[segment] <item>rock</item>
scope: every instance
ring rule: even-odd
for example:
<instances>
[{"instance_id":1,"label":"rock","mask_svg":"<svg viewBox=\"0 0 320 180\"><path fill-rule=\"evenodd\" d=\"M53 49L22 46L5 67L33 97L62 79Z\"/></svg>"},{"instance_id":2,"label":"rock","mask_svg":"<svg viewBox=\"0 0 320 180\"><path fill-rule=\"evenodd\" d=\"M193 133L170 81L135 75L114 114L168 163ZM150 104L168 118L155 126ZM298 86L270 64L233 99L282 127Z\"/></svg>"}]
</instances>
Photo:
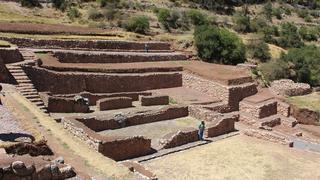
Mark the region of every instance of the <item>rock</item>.
<instances>
[{"instance_id":1,"label":"rock","mask_svg":"<svg viewBox=\"0 0 320 180\"><path fill-rule=\"evenodd\" d=\"M46 165L39 170L37 174L37 178L40 180L40 179L44 179L48 180L52 179L51 169L51 165L49 164Z\"/></svg>"},{"instance_id":2,"label":"rock","mask_svg":"<svg viewBox=\"0 0 320 180\"><path fill-rule=\"evenodd\" d=\"M295 133L295 136L300 137L302 136L302 132L299 132Z\"/></svg>"},{"instance_id":3,"label":"rock","mask_svg":"<svg viewBox=\"0 0 320 180\"><path fill-rule=\"evenodd\" d=\"M57 165L55 164L51 164L50 168L52 177L53 180L57 180L60 179L61 174Z\"/></svg>"},{"instance_id":4,"label":"rock","mask_svg":"<svg viewBox=\"0 0 320 180\"><path fill-rule=\"evenodd\" d=\"M24 163L21 161L16 161L12 163L11 167L14 173L19 176L29 176L35 171L35 167L36 166L32 165L28 167L26 167Z\"/></svg>"},{"instance_id":5,"label":"rock","mask_svg":"<svg viewBox=\"0 0 320 180\"><path fill-rule=\"evenodd\" d=\"M52 161L55 163L60 164L64 164L64 158L61 156L60 156Z\"/></svg>"},{"instance_id":6,"label":"rock","mask_svg":"<svg viewBox=\"0 0 320 180\"><path fill-rule=\"evenodd\" d=\"M64 179L70 178L76 176L76 174L73 168L73 166L72 168L69 164L68 166L66 166L60 169L61 174L61 178Z\"/></svg>"}]
</instances>

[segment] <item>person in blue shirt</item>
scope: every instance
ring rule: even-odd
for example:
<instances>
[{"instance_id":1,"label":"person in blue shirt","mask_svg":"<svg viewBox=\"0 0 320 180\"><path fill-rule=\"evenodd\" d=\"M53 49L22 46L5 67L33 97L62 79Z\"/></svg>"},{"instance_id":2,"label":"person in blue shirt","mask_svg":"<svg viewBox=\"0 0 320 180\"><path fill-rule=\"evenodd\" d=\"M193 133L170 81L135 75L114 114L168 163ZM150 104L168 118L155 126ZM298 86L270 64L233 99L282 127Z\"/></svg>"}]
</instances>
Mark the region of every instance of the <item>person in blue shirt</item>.
<instances>
[{"instance_id":1,"label":"person in blue shirt","mask_svg":"<svg viewBox=\"0 0 320 180\"><path fill-rule=\"evenodd\" d=\"M202 120L198 128L200 130L198 132L199 140L201 140L201 141L205 139L203 138L205 127L205 122L203 121Z\"/></svg>"}]
</instances>

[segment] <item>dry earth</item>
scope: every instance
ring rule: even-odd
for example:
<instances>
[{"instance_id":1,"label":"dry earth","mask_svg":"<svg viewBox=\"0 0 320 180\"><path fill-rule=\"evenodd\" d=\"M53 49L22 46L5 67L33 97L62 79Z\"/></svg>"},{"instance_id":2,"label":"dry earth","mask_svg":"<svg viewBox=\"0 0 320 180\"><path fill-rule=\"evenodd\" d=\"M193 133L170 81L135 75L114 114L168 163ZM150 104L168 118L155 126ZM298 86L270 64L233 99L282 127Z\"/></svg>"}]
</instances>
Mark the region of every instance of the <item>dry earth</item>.
<instances>
[{"instance_id":1,"label":"dry earth","mask_svg":"<svg viewBox=\"0 0 320 180\"><path fill-rule=\"evenodd\" d=\"M157 159L145 162L145 165L156 174L159 179L211 179L250 179L254 180L265 179L299 179L320 180L320 154L297 150L269 142L259 140L241 135L239 135L203 146L201 146L188 150L173 154Z\"/></svg>"}]
</instances>

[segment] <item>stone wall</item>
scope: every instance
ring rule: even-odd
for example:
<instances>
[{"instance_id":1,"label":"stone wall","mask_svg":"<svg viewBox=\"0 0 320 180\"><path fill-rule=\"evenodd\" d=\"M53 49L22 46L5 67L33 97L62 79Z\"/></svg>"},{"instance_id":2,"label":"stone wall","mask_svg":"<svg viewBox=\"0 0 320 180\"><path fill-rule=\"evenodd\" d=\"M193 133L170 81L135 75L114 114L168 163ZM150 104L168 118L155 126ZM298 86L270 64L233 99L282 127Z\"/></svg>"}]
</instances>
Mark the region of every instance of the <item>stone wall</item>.
<instances>
[{"instance_id":1,"label":"stone wall","mask_svg":"<svg viewBox=\"0 0 320 180\"><path fill-rule=\"evenodd\" d=\"M81 122L87 126L89 128L95 131L101 131L111 129L115 129L120 128L124 125L127 126L131 126L148 123L172 119L184 117L188 116L188 107L175 105L176 106L171 106L165 107L159 110L152 110L144 112L139 112L127 114L122 114L124 122L123 124L117 122L116 117L116 115L111 115L97 116L93 114L87 117L75 117L75 119Z\"/></svg>"},{"instance_id":2,"label":"stone wall","mask_svg":"<svg viewBox=\"0 0 320 180\"><path fill-rule=\"evenodd\" d=\"M286 137L272 132L262 130L248 129L246 130L244 130L243 133L244 134L248 136L253 137L260 139L269 141L282 144L284 145L288 145L289 147L293 147L293 142Z\"/></svg>"},{"instance_id":3,"label":"stone wall","mask_svg":"<svg viewBox=\"0 0 320 180\"><path fill-rule=\"evenodd\" d=\"M144 106L162 105L168 105L169 103L169 96L153 95L155 96L142 96L141 99L141 105Z\"/></svg>"},{"instance_id":4,"label":"stone wall","mask_svg":"<svg viewBox=\"0 0 320 180\"><path fill-rule=\"evenodd\" d=\"M187 58L186 56L180 53L140 53L120 52L122 53L114 52L103 53L93 52L72 52L56 51L55 50L54 55L60 62L65 63L123 63L144 62L167 61L182 60L186 60Z\"/></svg>"},{"instance_id":5,"label":"stone wall","mask_svg":"<svg viewBox=\"0 0 320 180\"><path fill-rule=\"evenodd\" d=\"M225 85L220 83L205 79L199 76L190 73L184 72L183 75L183 85L189 88L194 89L198 91L219 99L223 101L229 105L231 111L235 111L239 109L239 102L246 97L253 95L257 93L257 89L255 84L250 82L248 83L237 85Z\"/></svg>"},{"instance_id":6,"label":"stone wall","mask_svg":"<svg viewBox=\"0 0 320 180\"><path fill-rule=\"evenodd\" d=\"M135 173L138 173L141 177L142 175L143 179L150 180L156 180L158 179L155 174L141 164L135 161L132 161L128 160L121 163L121 164L127 167L128 167L129 170Z\"/></svg>"},{"instance_id":7,"label":"stone wall","mask_svg":"<svg viewBox=\"0 0 320 180\"><path fill-rule=\"evenodd\" d=\"M71 113L85 113L89 112L89 106L87 105L77 103L73 98L66 98L50 96L47 96L47 99L43 101L47 104L44 105L46 105L49 112L54 112Z\"/></svg>"},{"instance_id":8,"label":"stone wall","mask_svg":"<svg viewBox=\"0 0 320 180\"><path fill-rule=\"evenodd\" d=\"M27 180L25 179L41 180L46 179L44 180L68 179L76 176L74 169L69 165L60 164L54 163L49 161L49 162L37 157L28 157L24 156L22 157L14 158L7 156L9 157L1 158L0 169L0 179L7 180Z\"/></svg>"},{"instance_id":9,"label":"stone wall","mask_svg":"<svg viewBox=\"0 0 320 180\"><path fill-rule=\"evenodd\" d=\"M25 71L39 92L40 91L49 91L55 94L60 94L77 93L85 91L88 91L92 93L104 93L127 92L143 91L147 90L156 89L176 87L182 86L182 75L179 73L163 73L129 74L118 74L92 73L81 73L63 72L59 72L48 70L43 68L35 67L24 67Z\"/></svg>"},{"instance_id":10,"label":"stone wall","mask_svg":"<svg viewBox=\"0 0 320 180\"><path fill-rule=\"evenodd\" d=\"M286 103L281 101L277 101L277 114L280 114L286 117L289 117L290 115L290 105Z\"/></svg>"},{"instance_id":11,"label":"stone wall","mask_svg":"<svg viewBox=\"0 0 320 180\"><path fill-rule=\"evenodd\" d=\"M4 40L17 45L20 47L44 48L51 48L74 49L88 49L92 50L93 49L116 50L144 50L145 44L147 43L149 50L170 50L170 43L165 42L146 42L124 41L101 40L69 40L47 39L40 39L20 38L4 37L0 37L0 40Z\"/></svg>"},{"instance_id":12,"label":"stone wall","mask_svg":"<svg viewBox=\"0 0 320 180\"><path fill-rule=\"evenodd\" d=\"M2 59L4 64L20 62L21 61L23 61L23 58L21 54L17 48L11 47L9 48L0 48L0 59Z\"/></svg>"},{"instance_id":13,"label":"stone wall","mask_svg":"<svg viewBox=\"0 0 320 180\"><path fill-rule=\"evenodd\" d=\"M240 104L240 111L243 112L247 113L254 118L259 119L267 117L272 115L277 114L277 102L274 100L269 100L260 103L254 104L256 103L252 103L245 101L241 101Z\"/></svg>"},{"instance_id":14,"label":"stone wall","mask_svg":"<svg viewBox=\"0 0 320 180\"><path fill-rule=\"evenodd\" d=\"M312 92L311 86L309 84L303 83L295 83L294 81L287 79L280 79L282 80L277 80L272 82L271 85L270 90L275 93L278 94L285 96L297 96L304 95L308 94Z\"/></svg>"},{"instance_id":15,"label":"stone wall","mask_svg":"<svg viewBox=\"0 0 320 180\"><path fill-rule=\"evenodd\" d=\"M115 109L120 109L125 108L132 107L132 99L128 97L114 97L112 98L104 98L97 101L97 108L101 111Z\"/></svg>"},{"instance_id":16,"label":"stone wall","mask_svg":"<svg viewBox=\"0 0 320 180\"><path fill-rule=\"evenodd\" d=\"M208 137L214 137L228 133L235 131L235 125L234 127L235 121L238 121L239 117L239 115L232 114L228 114L218 120L208 123L207 124L205 130L205 136Z\"/></svg>"},{"instance_id":17,"label":"stone wall","mask_svg":"<svg viewBox=\"0 0 320 180\"><path fill-rule=\"evenodd\" d=\"M222 113L216 112L213 111L202 107L203 106L194 105L190 105L189 108L189 114L190 116L195 118L199 120L208 121L208 122L213 121L220 119L223 115Z\"/></svg>"},{"instance_id":18,"label":"stone wall","mask_svg":"<svg viewBox=\"0 0 320 180\"><path fill-rule=\"evenodd\" d=\"M170 133L166 135L159 140L159 143L163 149L173 148L174 147L180 146L188 143L198 141L199 139L198 134L198 130L194 128L186 128L176 132Z\"/></svg>"},{"instance_id":19,"label":"stone wall","mask_svg":"<svg viewBox=\"0 0 320 180\"><path fill-rule=\"evenodd\" d=\"M109 137L100 135L90 129L82 123L74 119L70 118L66 118L62 121L65 129L69 130L73 135L79 138L89 145L92 148L104 155L115 160L123 160L137 157L149 154L153 152L151 148L151 139L147 139L141 136L127 137Z\"/></svg>"},{"instance_id":20,"label":"stone wall","mask_svg":"<svg viewBox=\"0 0 320 180\"><path fill-rule=\"evenodd\" d=\"M312 125L320 125L320 112L318 112L308 108L301 108L294 105L290 105L290 116L294 117L298 122L298 123Z\"/></svg>"}]
</instances>

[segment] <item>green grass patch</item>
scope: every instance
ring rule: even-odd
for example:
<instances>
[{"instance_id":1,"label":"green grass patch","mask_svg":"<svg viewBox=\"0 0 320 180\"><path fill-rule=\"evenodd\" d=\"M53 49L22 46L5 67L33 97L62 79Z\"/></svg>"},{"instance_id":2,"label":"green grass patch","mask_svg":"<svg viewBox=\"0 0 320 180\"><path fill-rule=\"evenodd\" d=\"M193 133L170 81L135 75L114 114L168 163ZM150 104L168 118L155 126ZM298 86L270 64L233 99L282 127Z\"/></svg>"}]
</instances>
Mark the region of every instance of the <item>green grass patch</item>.
<instances>
[{"instance_id":1,"label":"green grass patch","mask_svg":"<svg viewBox=\"0 0 320 180\"><path fill-rule=\"evenodd\" d=\"M9 42L0 40L0 47L11 47L11 44Z\"/></svg>"},{"instance_id":2,"label":"green grass patch","mask_svg":"<svg viewBox=\"0 0 320 180\"><path fill-rule=\"evenodd\" d=\"M177 104L177 101L174 99L170 97L169 98L169 104Z\"/></svg>"},{"instance_id":3,"label":"green grass patch","mask_svg":"<svg viewBox=\"0 0 320 180\"><path fill-rule=\"evenodd\" d=\"M289 97L288 100L291 103L299 107L304 107L309 108L316 111L320 112L320 92L316 92L308 95L300 96Z\"/></svg>"}]
</instances>

